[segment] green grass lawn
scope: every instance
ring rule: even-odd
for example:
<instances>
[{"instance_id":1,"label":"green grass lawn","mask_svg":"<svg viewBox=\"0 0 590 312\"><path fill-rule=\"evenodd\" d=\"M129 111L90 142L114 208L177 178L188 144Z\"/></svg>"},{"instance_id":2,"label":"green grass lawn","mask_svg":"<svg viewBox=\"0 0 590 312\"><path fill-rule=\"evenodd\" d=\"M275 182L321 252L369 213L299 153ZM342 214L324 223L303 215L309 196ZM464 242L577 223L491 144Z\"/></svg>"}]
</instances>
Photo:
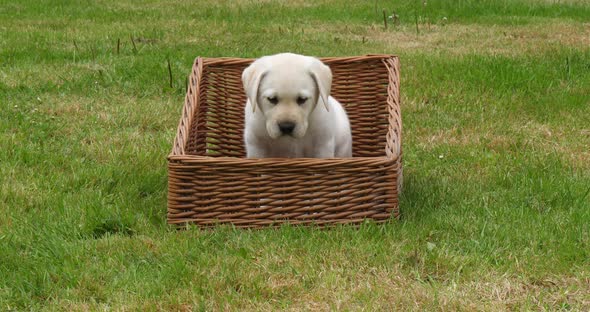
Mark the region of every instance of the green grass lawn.
<instances>
[{"instance_id":1,"label":"green grass lawn","mask_svg":"<svg viewBox=\"0 0 590 312\"><path fill-rule=\"evenodd\" d=\"M0 1L0 310L445 310L590 310L590 3L584 0L340 1L122 1ZM284 51L321 56L337 56L385 53L400 55L402 66L402 110L404 126L405 189L401 199L402 219L384 225L364 224L359 228L343 226L327 230L289 227L253 231L228 229L178 231L166 224L167 160L183 103L186 78L196 55L253 57ZM399 25L383 29L383 8L399 15ZM167 59L174 75L170 87Z\"/></svg>"}]
</instances>

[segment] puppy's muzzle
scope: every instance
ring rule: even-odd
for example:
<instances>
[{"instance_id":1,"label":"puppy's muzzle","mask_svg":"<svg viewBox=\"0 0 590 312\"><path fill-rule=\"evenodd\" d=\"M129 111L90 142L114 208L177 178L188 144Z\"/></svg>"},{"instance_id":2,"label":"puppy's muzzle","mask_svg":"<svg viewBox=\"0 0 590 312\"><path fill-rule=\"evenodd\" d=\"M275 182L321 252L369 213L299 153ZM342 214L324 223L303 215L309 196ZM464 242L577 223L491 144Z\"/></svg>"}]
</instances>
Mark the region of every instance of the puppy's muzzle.
<instances>
[{"instance_id":1,"label":"puppy's muzzle","mask_svg":"<svg viewBox=\"0 0 590 312\"><path fill-rule=\"evenodd\" d=\"M279 122L278 125L280 131L282 135L291 135L296 126L297 125L293 122L289 121L282 121L284 122Z\"/></svg>"}]
</instances>

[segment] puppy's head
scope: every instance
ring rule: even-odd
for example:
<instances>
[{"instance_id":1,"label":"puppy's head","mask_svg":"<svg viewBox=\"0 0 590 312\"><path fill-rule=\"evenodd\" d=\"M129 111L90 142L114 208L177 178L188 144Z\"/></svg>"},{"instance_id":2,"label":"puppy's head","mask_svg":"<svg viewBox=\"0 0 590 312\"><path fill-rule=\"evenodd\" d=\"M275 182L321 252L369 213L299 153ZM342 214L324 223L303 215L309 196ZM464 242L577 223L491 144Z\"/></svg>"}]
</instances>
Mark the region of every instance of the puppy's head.
<instances>
[{"instance_id":1,"label":"puppy's head","mask_svg":"<svg viewBox=\"0 0 590 312\"><path fill-rule=\"evenodd\" d=\"M254 113L258 108L266 119L266 128L269 136L274 139L284 136L291 136L299 139L304 136L308 128L308 118L320 100L328 111L328 100L332 79L331 69L316 58L288 53L283 53L258 59L245 69L242 75L243 84Z\"/></svg>"}]
</instances>

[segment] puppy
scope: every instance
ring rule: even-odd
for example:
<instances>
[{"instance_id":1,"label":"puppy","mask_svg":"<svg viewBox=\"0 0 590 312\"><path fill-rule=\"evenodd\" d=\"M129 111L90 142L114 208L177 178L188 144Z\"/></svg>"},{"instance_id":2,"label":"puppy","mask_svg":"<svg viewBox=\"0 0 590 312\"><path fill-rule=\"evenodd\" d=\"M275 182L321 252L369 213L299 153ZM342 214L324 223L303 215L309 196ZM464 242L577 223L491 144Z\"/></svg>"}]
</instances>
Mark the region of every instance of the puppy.
<instances>
[{"instance_id":1,"label":"puppy","mask_svg":"<svg viewBox=\"0 0 590 312\"><path fill-rule=\"evenodd\" d=\"M245 121L244 138L248 158L266 158L270 157L293 158L299 157L330 158L352 157L352 138L349 120L343 106L330 95L332 76L331 69L316 58L289 53L284 53L259 58L243 71L242 81L248 99L245 108Z\"/></svg>"}]
</instances>

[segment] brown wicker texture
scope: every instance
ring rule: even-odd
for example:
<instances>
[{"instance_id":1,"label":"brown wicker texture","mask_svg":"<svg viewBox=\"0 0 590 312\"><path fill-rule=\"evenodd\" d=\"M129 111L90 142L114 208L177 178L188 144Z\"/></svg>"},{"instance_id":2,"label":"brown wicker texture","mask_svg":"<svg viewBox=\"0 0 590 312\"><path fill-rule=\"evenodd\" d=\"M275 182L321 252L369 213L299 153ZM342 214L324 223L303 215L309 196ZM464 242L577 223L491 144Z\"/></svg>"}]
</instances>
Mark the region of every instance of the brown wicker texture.
<instances>
[{"instance_id":1,"label":"brown wicker texture","mask_svg":"<svg viewBox=\"0 0 590 312\"><path fill-rule=\"evenodd\" d=\"M168 158L169 180L168 207L168 222L172 224L193 223L202 226L230 223L238 227L259 227L284 223L324 225L346 223L358 223L367 218L380 222L399 216L398 191L401 181L401 125L399 83L399 59L390 55L366 55L368 56L321 58L333 71L332 95L344 105L350 119L353 137L353 157L345 159L294 158L290 159L269 158L265 159L246 159L243 139L244 107L246 100L241 81L241 72L254 60L235 58L197 58L192 70L186 99L172 151Z\"/></svg>"}]
</instances>

